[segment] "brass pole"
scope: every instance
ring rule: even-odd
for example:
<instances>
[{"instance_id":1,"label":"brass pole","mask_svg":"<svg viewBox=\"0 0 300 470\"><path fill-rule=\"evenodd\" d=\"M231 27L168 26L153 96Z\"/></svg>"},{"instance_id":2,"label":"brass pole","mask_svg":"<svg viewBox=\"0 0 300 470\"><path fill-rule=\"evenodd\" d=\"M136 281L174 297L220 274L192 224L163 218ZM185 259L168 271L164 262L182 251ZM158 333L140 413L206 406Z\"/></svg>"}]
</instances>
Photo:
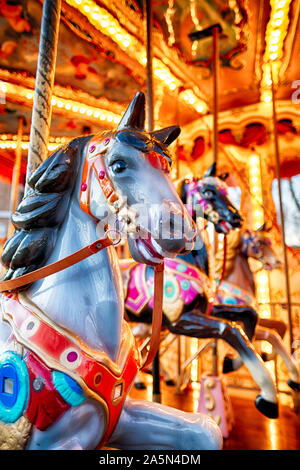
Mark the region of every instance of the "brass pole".
<instances>
[{"instance_id":1,"label":"brass pole","mask_svg":"<svg viewBox=\"0 0 300 470\"><path fill-rule=\"evenodd\" d=\"M274 146L276 165L276 173L278 184L279 210L280 208L280 219L281 239L284 258L284 263L285 281L287 300L288 319L289 325L290 347L291 354L295 353L294 352L294 342L292 324L291 298L290 291L290 286L288 266L288 261L286 245L285 228L285 223L282 200L281 180L280 169L280 155L278 134L277 127L277 117L275 101L275 97L274 80L273 74L272 63L270 66L271 78L272 100L272 117L274 137Z\"/></svg>"},{"instance_id":2,"label":"brass pole","mask_svg":"<svg viewBox=\"0 0 300 470\"><path fill-rule=\"evenodd\" d=\"M219 27L215 26L212 31L213 41L213 97L214 101L213 106L213 161L217 167L218 155L218 121L219 99L219 91L218 87L219 83ZM218 376L218 341L214 339L212 350L212 372L213 376ZM216 235L214 231L214 245L213 243L214 257L216 252Z\"/></svg>"},{"instance_id":3,"label":"brass pole","mask_svg":"<svg viewBox=\"0 0 300 470\"><path fill-rule=\"evenodd\" d=\"M146 44L147 64L146 68L147 100L147 115L148 131L150 132L154 130L154 104L153 81L153 60L152 41L153 19L152 0L146 0L145 4L146 28ZM153 383L152 398L154 402L161 403L160 377L159 352L159 348L152 363L152 369Z\"/></svg>"},{"instance_id":4,"label":"brass pole","mask_svg":"<svg viewBox=\"0 0 300 470\"><path fill-rule=\"evenodd\" d=\"M59 28L61 5L61 0L44 0L41 27L35 87L30 136L28 155L27 172L26 183L34 171L48 155L48 140L51 122L52 100L52 95L54 80L57 51L58 36Z\"/></svg>"}]
</instances>

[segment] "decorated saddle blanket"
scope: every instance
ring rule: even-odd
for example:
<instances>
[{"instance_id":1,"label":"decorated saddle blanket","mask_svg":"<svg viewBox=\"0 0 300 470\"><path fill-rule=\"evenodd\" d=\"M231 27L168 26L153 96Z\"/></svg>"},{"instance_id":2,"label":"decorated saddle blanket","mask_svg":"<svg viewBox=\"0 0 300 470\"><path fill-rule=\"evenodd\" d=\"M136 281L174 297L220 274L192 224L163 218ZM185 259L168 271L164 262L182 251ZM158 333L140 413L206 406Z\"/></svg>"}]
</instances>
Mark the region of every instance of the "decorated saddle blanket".
<instances>
[{"instance_id":1,"label":"decorated saddle blanket","mask_svg":"<svg viewBox=\"0 0 300 470\"><path fill-rule=\"evenodd\" d=\"M239 306L249 306L253 308L258 311L258 306L255 297L253 296L247 291L243 289L236 285L226 281L222 281L217 290L216 303L219 304Z\"/></svg>"},{"instance_id":2,"label":"decorated saddle blanket","mask_svg":"<svg viewBox=\"0 0 300 470\"><path fill-rule=\"evenodd\" d=\"M121 344L116 362L112 361L106 353L92 350L69 332L54 324L35 306L22 295L4 294L1 298L2 319L10 324L12 329L13 339L6 351L0 355L0 420L4 423L14 423L24 414L31 423L41 430L45 430L59 418L70 406L78 406L90 397L101 403L105 412L106 424L100 446L107 442L115 427L122 409L126 396L140 366L140 355L133 335L127 323L123 321ZM16 342L25 352L20 353L20 348L13 347Z\"/></svg>"},{"instance_id":3,"label":"decorated saddle blanket","mask_svg":"<svg viewBox=\"0 0 300 470\"><path fill-rule=\"evenodd\" d=\"M180 259L165 259L163 311L170 321L176 321L183 310L183 306L192 303L199 294L207 297L210 308L213 301L213 292L209 278L203 273L192 265ZM127 287L125 291L125 305L127 309L136 315L139 316L146 305L153 309L154 283L154 274L147 279L146 276L146 265L133 262L129 260L123 260L120 264L122 276L128 275Z\"/></svg>"}]
</instances>

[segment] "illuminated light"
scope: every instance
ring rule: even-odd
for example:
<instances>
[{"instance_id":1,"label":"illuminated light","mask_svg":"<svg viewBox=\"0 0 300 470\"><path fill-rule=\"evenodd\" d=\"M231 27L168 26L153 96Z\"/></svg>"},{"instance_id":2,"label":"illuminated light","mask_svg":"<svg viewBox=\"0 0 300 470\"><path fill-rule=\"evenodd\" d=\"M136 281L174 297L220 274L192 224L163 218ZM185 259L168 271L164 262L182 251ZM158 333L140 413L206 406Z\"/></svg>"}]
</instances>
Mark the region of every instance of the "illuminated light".
<instances>
[{"instance_id":1,"label":"illuminated light","mask_svg":"<svg viewBox=\"0 0 300 470\"><path fill-rule=\"evenodd\" d=\"M90 116L94 113L93 112L91 109L88 109L86 112L87 115Z\"/></svg>"},{"instance_id":2,"label":"illuminated light","mask_svg":"<svg viewBox=\"0 0 300 470\"><path fill-rule=\"evenodd\" d=\"M65 105L65 109L70 110L72 107L73 106L69 103L66 103Z\"/></svg>"},{"instance_id":3,"label":"illuminated light","mask_svg":"<svg viewBox=\"0 0 300 470\"><path fill-rule=\"evenodd\" d=\"M32 99L33 97L33 93L30 93L30 92L26 94L26 96L28 99Z\"/></svg>"},{"instance_id":4,"label":"illuminated light","mask_svg":"<svg viewBox=\"0 0 300 470\"><path fill-rule=\"evenodd\" d=\"M108 122L112 122L113 119L112 116L108 115L110 116L107 116L107 118Z\"/></svg>"},{"instance_id":5,"label":"illuminated light","mask_svg":"<svg viewBox=\"0 0 300 470\"><path fill-rule=\"evenodd\" d=\"M100 116L100 112L96 111L93 113L93 114L95 118L101 117Z\"/></svg>"},{"instance_id":6,"label":"illuminated light","mask_svg":"<svg viewBox=\"0 0 300 470\"><path fill-rule=\"evenodd\" d=\"M262 215L262 211L261 211L258 209L256 209L253 214L255 218L256 217L257 218L261 216Z\"/></svg>"},{"instance_id":7,"label":"illuminated light","mask_svg":"<svg viewBox=\"0 0 300 470\"><path fill-rule=\"evenodd\" d=\"M64 107L64 103L61 101L59 101L58 100L57 105L59 108L63 108Z\"/></svg>"},{"instance_id":8,"label":"illuminated light","mask_svg":"<svg viewBox=\"0 0 300 470\"><path fill-rule=\"evenodd\" d=\"M281 9L275 12L274 13L273 18L275 19L279 19L283 18L284 14L284 11Z\"/></svg>"},{"instance_id":9,"label":"illuminated light","mask_svg":"<svg viewBox=\"0 0 300 470\"><path fill-rule=\"evenodd\" d=\"M147 62L144 43L133 35L129 34L127 30L123 28L117 19L103 7L101 7L93 0L86 0L79 3L75 0L65 0L68 4L78 9L87 19L94 26L103 34L110 37L111 40L115 41L122 50L125 50L129 57L133 58L145 67ZM172 91L184 86L181 80L177 79L166 64L160 59L153 57L153 74L160 80ZM197 111L198 102L199 100L196 95L192 100L193 106ZM207 104L204 102L203 107L199 112L203 112L207 108Z\"/></svg>"},{"instance_id":10,"label":"illuminated light","mask_svg":"<svg viewBox=\"0 0 300 470\"><path fill-rule=\"evenodd\" d=\"M74 112L78 112L79 108L79 106L75 105L72 106L72 111Z\"/></svg>"},{"instance_id":11,"label":"illuminated light","mask_svg":"<svg viewBox=\"0 0 300 470\"><path fill-rule=\"evenodd\" d=\"M105 120L106 119L105 115L101 114L100 116L100 120Z\"/></svg>"},{"instance_id":12,"label":"illuminated light","mask_svg":"<svg viewBox=\"0 0 300 470\"><path fill-rule=\"evenodd\" d=\"M264 102L266 103L270 103L272 100L272 96L268 94L266 94L263 99Z\"/></svg>"},{"instance_id":13,"label":"illuminated light","mask_svg":"<svg viewBox=\"0 0 300 470\"><path fill-rule=\"evenodd\" d=\"M256 166L257 164L258 166L260 161L258 156L256 155L251 155L249 161L250 165Z\"/></svg>"},{"instance_id":14,"label":"illuminated light","mask_svg":"<svg viewBox=\"0 0 300 470\"><path fill-rule=\"evenodd\" d=\"M82 115L83 114L86 112L86 108L82 107L80 107L79 111Z\"/></svg>"},{"instance_id":15,"label":"illuminated light","mask_svg":"<svg viewBox=\"0 0 300 470\"><path fill-rule=\"evenodd\" d=\"M281 9L285 7L287 2L284 0L282 0L280 1L276 4L276 7L279 9Z\"/></svg>"},{"instance_id":16,"label":"illuminated light","mask_svg":"<svg viewBox=\"0 0 300 470\"><path fill-rule=\"evenodd\" d=\"M270 54L270 59L272 60L276 60L278 58L278 54L277 53L274 53Z\"/></svg>"},{"instance_id":17,"label":"illuminated light","mask_svg":"<svg viewBox=\"0 0 300 470\"><path fill-rule=\"evenodd\" d=\"M55 106L57 102L58 101L54 98L52 98L51 101L52 106Z\"/></svg>"}]
</instances>

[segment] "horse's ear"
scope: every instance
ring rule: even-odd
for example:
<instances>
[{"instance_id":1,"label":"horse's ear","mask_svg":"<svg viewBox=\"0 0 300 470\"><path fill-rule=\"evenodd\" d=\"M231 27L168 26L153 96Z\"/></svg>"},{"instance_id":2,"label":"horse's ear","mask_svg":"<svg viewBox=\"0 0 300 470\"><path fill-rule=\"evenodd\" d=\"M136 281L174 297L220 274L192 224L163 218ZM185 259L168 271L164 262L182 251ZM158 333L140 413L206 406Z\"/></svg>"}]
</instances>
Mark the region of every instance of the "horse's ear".
<instances>
[{"instance_id":1,"label":"horse's ear","mask_svg":"<svg viewBox=\"0 0 300 470\"><path fill-rule=\"evenodd\" d=\"M205 171L204 177L215 177L216 175L216 162L214 162L206 172Z\"/></svg>"},{"instance_id":2,"label":"horse's ear","mask_svg":"<svg viewBox=\"0 0 300 470\"><path fill-rule=\"evenodd\" d=\"M162 143L165 146L169 146L179 135L181 131L181 130L179 126L171 126L166 128L152 132L151 135L155 137L155 139Z\"/></svg>"},{"instance_id":3,"label":"horse's ear","mask_svg":"<svg viewBox=\"0 0 300 470\"><path fill-rule=\"evenodd\" d=\"M224 181L229 177L229 173L227 172L226 172L224 173L223 173L217 176L222 180Z\"/></svg>"},{"instance_id":4,"label":"horse's ear","mask_svg":"<svg viewBox=\"0 0 300 470\"><path fill-rule=\"evenodd\" d=\"M134 97L129 105L122 118L117 128L118 131L127 128L144 129L145 121L145 94L142 92L138 92Z\"/></svg>"}]
</instances>

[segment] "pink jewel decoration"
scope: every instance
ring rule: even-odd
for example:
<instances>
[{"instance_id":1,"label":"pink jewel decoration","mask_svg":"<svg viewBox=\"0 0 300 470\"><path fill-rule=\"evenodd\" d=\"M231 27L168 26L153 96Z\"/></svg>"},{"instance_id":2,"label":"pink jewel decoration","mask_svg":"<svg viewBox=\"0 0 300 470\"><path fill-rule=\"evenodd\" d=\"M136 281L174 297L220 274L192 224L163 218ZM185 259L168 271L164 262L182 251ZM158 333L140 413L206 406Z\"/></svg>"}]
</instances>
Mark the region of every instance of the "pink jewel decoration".
<instances>
[{"instance_id":1,"label":"pink jewel decoration","mask_svg":"<svg viewBox=\"0 0 300 470\"><path fill-rule=\"evenodd\" d=\"M87 187L87 185L84 181L81 186L81 190L84 191L86 191Z\"/></svg>"},{"instance_id":2,"label":"pink jewel decoration","mask_svg":"<svg viewBox=\"0 0 300 470\"><path fill-rule=\"evenodd\" d=\"M104 145L107 145L109 143L110 139L111 138L106 138L104 141Z\"/></svg>"},{"instance_id":3,"label":"pink jewel decoration","mask_svg":"<svg viewBox=\"0 0 300 470\"><path fill-rule=\"evenodd\" d=\"M89 148L89 152L91 153L94 152L94 151L96 147L97 146L93 145Z\"/></svg>"},{"instance_id":4,"label":"pink jewel decoration","mask_svg":"<svg viewBox=\"0 0 300 470\"><path fill-rule=\"evenodd\" d=\"M67 356L67 361L70 362L75 362L78 358L78 354L74 351L72 351L68 353Z\"/></svg>"},{"instance_id":5,"label":"pink jewel decoration","mask_svg":"<svg viewBox=\"0 0 300 470\"><path fill-rule=\"evenodd\" d=\"M99 179L102 180L105 176L105 171L103 170L102 169L99 173Z\"/></svg>"}]
</instances>

